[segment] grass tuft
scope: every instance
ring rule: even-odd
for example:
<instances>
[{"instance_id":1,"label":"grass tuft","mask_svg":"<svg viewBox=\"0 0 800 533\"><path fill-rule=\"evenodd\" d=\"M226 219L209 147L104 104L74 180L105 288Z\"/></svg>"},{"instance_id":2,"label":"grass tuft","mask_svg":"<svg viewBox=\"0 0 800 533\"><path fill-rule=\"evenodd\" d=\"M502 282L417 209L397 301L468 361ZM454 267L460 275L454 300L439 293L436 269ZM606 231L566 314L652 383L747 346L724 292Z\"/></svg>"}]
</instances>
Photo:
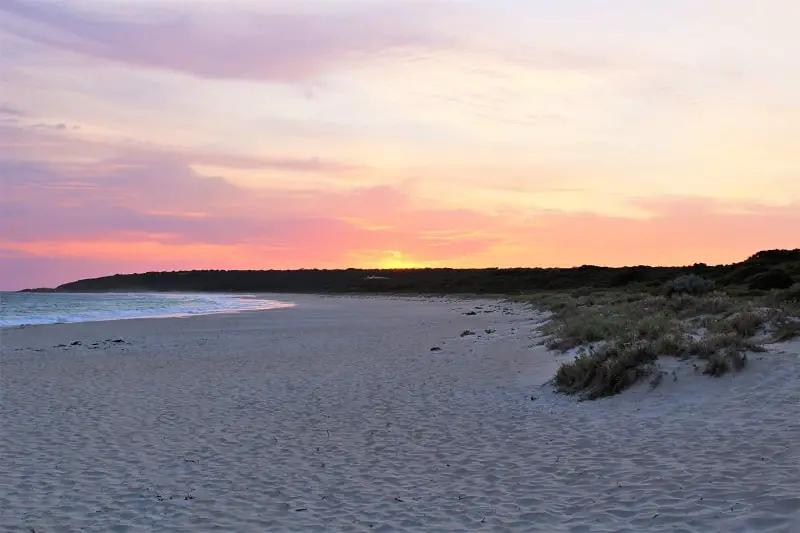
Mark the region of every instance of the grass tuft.
<instances>
[{"instance_id":1,"label":"grass tuft","mask_svg":"<svg viewBox=\"0 0 800 533\"><path fill-rule=\"evenodd\" d=\"M648 342L639 342L630 344L608 344L599 349L580 354L574 360L561 364L553 381L558 391L570 394L579 394L582 398L591 400L616 394L627 388L644 376L649 375L653 369L650 365L657 359L657 354L653 349L653 344Z\"/></svg>"},{"instance_id":2,"label":"grass tuft","mask_svg":"<svg viewBox=\"0 0 800 533\"><path fill-rule=\"evenodd\" d=\"M669 356L704 360L703 373L710 376L720 376L731 371L742 371L747 365L747 353L765 351L762 345L754 341L755 337L774 330L774 343L800 336L800 321L797 305L780 303L775 294L758 297L749 294L736 297L716 292L698 296L676 293L671 297L641 293L590 292L583 290L571 294L528 295L525 299L551 312L550 321L541 327L544 343L550 349L564 352L577 348L580 352L575 358L560 365L552 381L558 391L588 399L595 399L619 393L645 376L653 374L659 357ZM651 381L657 385L662 379L656 378Z\"/></svg>"}]
</instances>

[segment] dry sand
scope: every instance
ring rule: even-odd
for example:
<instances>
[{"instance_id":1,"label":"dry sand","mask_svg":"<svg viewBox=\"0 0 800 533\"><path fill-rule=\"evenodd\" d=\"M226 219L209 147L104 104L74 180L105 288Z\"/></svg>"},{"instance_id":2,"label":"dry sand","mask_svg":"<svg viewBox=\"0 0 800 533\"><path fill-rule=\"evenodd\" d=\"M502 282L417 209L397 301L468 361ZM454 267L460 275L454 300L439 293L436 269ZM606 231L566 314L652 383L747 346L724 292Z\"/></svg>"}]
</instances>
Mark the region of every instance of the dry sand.
<instances>
[{"instance_id":1,"label":"dry sand","mask_svg":"<svg viewBox=\"0 0 800 533\"><path fill-rule=\"evenodd\" d=\"M26 532L319 531L754 532L800 532L800 344L784 344L754 358L744 373L716 379L682 373L676 382L669 377L653 392L644 385L612 399L581 403L553 394L544 384L552 375L558 359L535 344L535 313L516 304L471 300L304 297L295 308L233 315L30 327L2 331L2 422L0 440L0 530ZM479 335L459 336L467 328Z\"/></svg>"}]
</instances>

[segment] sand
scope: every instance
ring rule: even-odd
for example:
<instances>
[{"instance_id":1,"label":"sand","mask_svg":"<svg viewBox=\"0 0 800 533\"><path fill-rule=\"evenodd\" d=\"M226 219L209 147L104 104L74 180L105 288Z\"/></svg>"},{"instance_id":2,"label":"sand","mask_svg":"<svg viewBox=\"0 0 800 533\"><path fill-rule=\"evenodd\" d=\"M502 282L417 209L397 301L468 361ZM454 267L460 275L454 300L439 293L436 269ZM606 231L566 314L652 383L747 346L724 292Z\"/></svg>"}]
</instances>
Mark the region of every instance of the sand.
<instances>
[{"instance_id":1,"label":"sand","mask_svg":"<svg viewBox=\"0 0 800 533\"><path fill-rule=\"evenodd\" d=\"M27 327L2 331L0 457L0 530L27 532L315 531L756 532L800 532L800 343L776 345L752 359L744 373L714 379L682 371L652 391L645 384L614 398L584 403L553 394L547 385L559 359L536 344L535 325L542 317L521 305L477 300L303 297L295 308L218 316Z\"/></svg>"}]
</instances>

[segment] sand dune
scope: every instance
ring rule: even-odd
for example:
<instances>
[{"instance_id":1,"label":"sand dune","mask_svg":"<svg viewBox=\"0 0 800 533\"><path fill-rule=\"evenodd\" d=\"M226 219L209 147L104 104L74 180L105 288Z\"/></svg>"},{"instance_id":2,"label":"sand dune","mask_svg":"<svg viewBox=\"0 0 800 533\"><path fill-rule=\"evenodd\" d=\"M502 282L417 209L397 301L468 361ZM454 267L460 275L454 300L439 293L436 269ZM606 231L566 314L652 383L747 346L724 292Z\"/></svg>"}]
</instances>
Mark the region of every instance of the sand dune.
<instances>
[{"instance_id":1,"label":"sand dune","mask_svg":"<svg viewBox=\"0 0 800 533\"><path fill-rule=\"evenodd\" d=\"M712 380L681 368L676 382L670 377L652 392L645 384L611 399L579 403L554 394L545 385L559 360L535 344L535 313L516 304L476 300L297 297L297 308L221 316L30 327L2 331L2 423L0 430L0 531L77 531L351 531L800 532L800 344L783 344L753 358L746 372Z\"/></svg>"}]
</instances>

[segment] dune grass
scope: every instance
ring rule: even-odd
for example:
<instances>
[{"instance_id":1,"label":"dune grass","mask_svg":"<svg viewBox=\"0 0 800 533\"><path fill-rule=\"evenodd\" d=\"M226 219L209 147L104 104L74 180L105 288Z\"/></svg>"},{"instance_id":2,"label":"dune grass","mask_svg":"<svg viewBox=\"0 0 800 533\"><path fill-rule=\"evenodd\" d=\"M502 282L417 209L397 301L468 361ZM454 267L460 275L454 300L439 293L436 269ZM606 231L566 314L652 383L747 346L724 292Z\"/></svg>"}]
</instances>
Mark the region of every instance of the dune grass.
<instances>
[{"instance_id":1,"label":"dune grass","mask_svg":"<svg viewBox=\"0 0 800 533\"><path fill-rule=\"evenodd\" d=\"M576 357L560 366L552 382L559 391L586 399L595 399L619 393L646 376L658 376L656 363L659 357L668 356L699 360L703 374L716 377L732 371L741 371L747 364L747 353L764 350L763 343L784 341L800 335L800 315L796 300L787 300L777 292L758 297L734 296L720 292L675 295L671 288L670 296L631 292L578 290L572 293L542 293L520 297L534 306L551 313L550 320L540 328L549 349L564 352L577 349Z\"/></svg>"}]
</instances>

